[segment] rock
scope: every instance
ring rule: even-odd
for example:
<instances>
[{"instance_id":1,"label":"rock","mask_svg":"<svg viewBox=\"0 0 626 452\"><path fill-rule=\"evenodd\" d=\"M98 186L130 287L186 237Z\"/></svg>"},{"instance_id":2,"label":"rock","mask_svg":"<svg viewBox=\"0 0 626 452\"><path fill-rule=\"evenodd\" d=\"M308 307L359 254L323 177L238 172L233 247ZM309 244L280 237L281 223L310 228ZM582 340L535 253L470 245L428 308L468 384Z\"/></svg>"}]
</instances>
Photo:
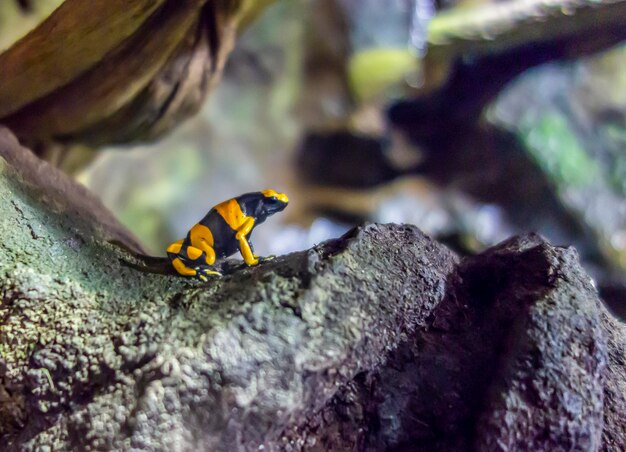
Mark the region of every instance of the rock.
<instances>
[{"instance_id":1,"label":"rock","mask_svg":"<svg viewBox=\"0 0 626 452\"><path fill-rule=\"evenodd\" d=\"M450 277L446 296L427 320L427 325L393 351L384 366L373 372L364 372L339 391L328 405L304 424L286 431L279 443L280 448L291 450L622 450L626 447L625 425L626 403L624 353L626 327L604 309L589 278L584 272L573 249L551 246L538 236L531 235L511 239L477 256L465 259Z\"/></svg>"},{"instance_id":2,"label":"rock","mask_svg":"<svg viewBox=\"0 0 626 452\"><path fill-rule=\"evenodd\" d=\"M136 270L132 255L110 243L113 232L129 248L115 221L100 223L103 208L95 205L91 213L88 193L32 157L5 129L0 132L0 230L5 238L0 246L0 441L9 450L40 449L283 450L392 450L436 447L445 450L525 448L529 444L533 450L624 449L626 327L604 310L573 249L554 247L537 236L516 237L480 255L459 260L453 253L412 226L368 224L306 251L290 254L203 284L185 278Z\"/></svg>"},{"instance_id":3,"label":"rock","mask_svg":"<svg viewBox=\"0 0 626 452\"><path fill-rule=\"evenodd\" d=\"M601 317L602 325L607 335L608 354L607 369L604 386L604 420L605 426L603 432L602 449L608 451L620 451L626 448L626 344L626 327L624 323L619 321L609 313L602 312Z\"/></svg>"}]
</instances>

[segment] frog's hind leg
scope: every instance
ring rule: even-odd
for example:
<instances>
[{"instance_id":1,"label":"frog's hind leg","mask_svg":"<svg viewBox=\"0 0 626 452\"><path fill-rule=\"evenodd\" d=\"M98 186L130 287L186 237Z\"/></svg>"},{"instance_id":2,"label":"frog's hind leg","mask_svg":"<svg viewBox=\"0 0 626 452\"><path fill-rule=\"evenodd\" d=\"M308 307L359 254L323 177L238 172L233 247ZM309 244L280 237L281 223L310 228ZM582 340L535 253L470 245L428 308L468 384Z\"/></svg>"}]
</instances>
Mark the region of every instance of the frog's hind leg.
<instances>
[{"instance_id":1,"label":"frog's hind leg","mask_svg":"<svg viewBox=\"0 0 626 452\"><path fill-rule=\"evenodd\" d=\"M200 280L204 282L208 281L208 276L222 276L222 273L219 272L211 269L205 266L201 267L197 267L197 276Z\"/></svg>"},{"instance_id":2,"label":"frog's hind leg","mask_svg":"<svg viewBox=\"0 0 626 452\"><path fill-rule=\"evenodd\" d=\"M221 273L210 269L206 262L206 254L201 250L195 247L189 245L185 247L184 240L180 240L171 244L166 251L174 267L178 273L184 276L195 276L202 281L206 282L208 280L207 276L214 275L221 276Z\"/></svg>"},{"instance_id":3,"label":"frog's hind leg","mask_svg":"<svg viewBox=\"0 0 626 452\"><path fill-rule=\"evenodd\" d=\"M189 267L185 265L185 264L181 259L177 257L172 260L172 264L178 273L184 276L195 276L198 274L197 270Z\"/></svg>"},{"instance_id":4,"label":"frog's hind leg","mask_svg":"<svg viewBox=\"0 0 626 452\"><path fill-rule=\"evenodd\" d=\"M172 260L173 260L177 257L178 257L181 252L181 251L184 241L185 240L181 239L169 245L166 250L168 257Z\"/></svg>"},{"instance_id":5,"label":"frog's hind leg","mask_svg":"<svg viewBox=\"0 0 626 452\"><path fill-rule=\"evenodd\" d=\"M211 269L209 265L207 265L207 257L206 253L198 248L192 246L188 246L186 250L186 254L189 260L188 265L192 266L197 272L197 276L200 280L207 281L207 276L214 275L221 276L221 273L217 271Z\"/></svg>"},{"instance_id":6,"label":"frog's hind leg","mask_svg":"<svg viewBox=\"0 0 626 452\"><path fill-rule=\"evenodd\" d=\"M182 239L169 245L166 251L168 256L171 261L172 265L179 274L185 276L196 276L198 272L194 269L190 267L185 264L186 259L182 251L184 239L183 241Z\"/></svg>"}]
</instances>

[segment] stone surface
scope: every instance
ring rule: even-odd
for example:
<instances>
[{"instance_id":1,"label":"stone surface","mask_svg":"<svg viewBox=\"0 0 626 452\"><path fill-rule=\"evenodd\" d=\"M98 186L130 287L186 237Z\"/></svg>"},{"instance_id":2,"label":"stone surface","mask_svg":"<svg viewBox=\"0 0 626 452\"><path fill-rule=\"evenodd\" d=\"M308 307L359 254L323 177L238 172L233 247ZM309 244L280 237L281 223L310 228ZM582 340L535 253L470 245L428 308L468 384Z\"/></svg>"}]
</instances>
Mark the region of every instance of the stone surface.
<instances>
[{"instance_id":1,"label":"stone surface","mask_svg":"<svg viewBox=\"0 0 626 452\"><path fill-rule=\"evenodd\" d=\"M4 237L0 248L0 441L8 450L54 449L265 450L390 450L441 449L624 450L626 328L603 308L573 249L554 247L536 235L516 237L479 255L462 260L412 226L369 224L309 250L282 256L253 268L236 268L228 275L204 284L166 274L153 274L123 248L133 248L131 237L95 203L84 190L35 159L5 131L0 131L0 230Z\"/></svg>"},{"instance_id":2,"label":"stone surface","mask_svg":"<svg viewBox=\"0 0 626 452\"><path fill-rule=\"evenodd\" d=\"M512 239L477 256L463 260L450 278L446 296L427 320L427 325L393 351L381 369L362 373L340 390L326 407L302 425L288 429L276 447L291 450L625 450L626 378L624 363L625 325L610 315L599 301L589 278L581 268L574 249L551 246L538 236L530 235Z\"/></svg>"}]
</instances>

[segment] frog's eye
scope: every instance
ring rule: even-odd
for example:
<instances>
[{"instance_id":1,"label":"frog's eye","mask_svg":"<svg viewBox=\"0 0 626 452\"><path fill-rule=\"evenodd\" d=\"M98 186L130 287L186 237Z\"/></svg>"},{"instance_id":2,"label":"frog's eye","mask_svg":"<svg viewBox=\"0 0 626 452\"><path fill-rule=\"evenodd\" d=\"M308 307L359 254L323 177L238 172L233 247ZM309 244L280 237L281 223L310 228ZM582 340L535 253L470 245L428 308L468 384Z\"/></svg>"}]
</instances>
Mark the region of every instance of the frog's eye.
<instances>
[{"instance_id":1,"label":"frog's eye","mask_svg":"<svg viewBox=\"0 0 626 452\"><path fill-rule=\"evenodd\" d=\"M282 203L288 203L288 196L283 193L279 193L272 189L269 189L262 191L263 195L273 201L273 200L277 200Z\"/></svg>"},{"instance_id":2,"label":"frog's eye","mask_svg":"<svg viewBox=\"0 0 626 452\"><path fill-rule=\"evenodd\" d=\"M276 200L277 202L282 203L288 203L288 198L285 194L279 193L272 197L272 198Z\"/></svg>"}]
</instances>

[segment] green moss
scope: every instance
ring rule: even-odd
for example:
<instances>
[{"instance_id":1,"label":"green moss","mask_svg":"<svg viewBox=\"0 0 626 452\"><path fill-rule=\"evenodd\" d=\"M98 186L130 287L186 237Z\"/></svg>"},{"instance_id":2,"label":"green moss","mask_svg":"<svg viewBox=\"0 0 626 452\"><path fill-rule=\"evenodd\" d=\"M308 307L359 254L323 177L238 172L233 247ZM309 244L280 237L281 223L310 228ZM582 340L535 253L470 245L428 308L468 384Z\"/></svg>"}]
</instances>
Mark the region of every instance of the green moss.
<instances>
[{"instance_id":1,"label":"green moss","mask_svg":"<svg viewBox=\"0 0 626 452\"><path fill-rule=\"evenodd\" d=\"M538 118L527 116L520 126L521 136L531 154L535 160L557 185L564 186L584 187L590 185L601 173L599 168L595 161L591 159L581 145L574 132L564 116L551 112L546 112Z\"/></svg>"},{"instance_id":2,"label":"green moss","mask_svg":"<svg viewBox=\"0 0 626 452\"><path fill-rule=\"evenodd\" d=\"M609 168L610 178L610 182L615 190L617 190L622 196L626 196L626 153L616 153L614 162L611 168ZM616 148L621 149L626 149L626 122L622 124L614 124L610 123L601 126L602 132L606 135L606 139L611 143L614 143Z\"/></svg>"}]
</instances>

